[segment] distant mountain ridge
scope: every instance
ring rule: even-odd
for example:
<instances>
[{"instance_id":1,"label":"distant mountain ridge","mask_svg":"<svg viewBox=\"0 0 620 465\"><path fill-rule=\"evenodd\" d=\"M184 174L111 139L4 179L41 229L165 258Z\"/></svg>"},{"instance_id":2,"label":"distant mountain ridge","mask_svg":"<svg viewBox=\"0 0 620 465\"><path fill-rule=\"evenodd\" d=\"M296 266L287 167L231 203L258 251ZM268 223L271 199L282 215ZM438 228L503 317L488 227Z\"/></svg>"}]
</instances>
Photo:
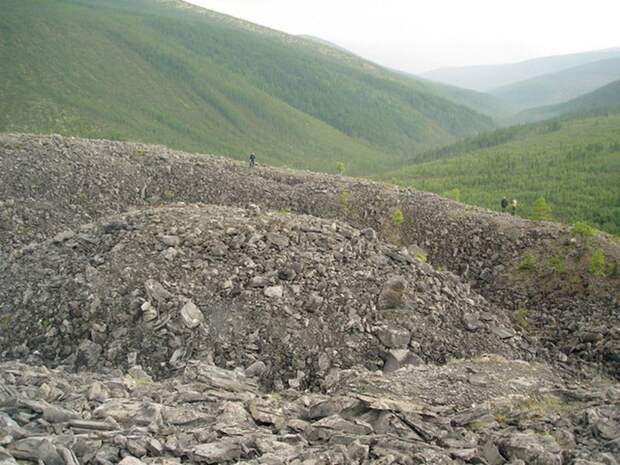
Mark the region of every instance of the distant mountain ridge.
<instances>
[{"instance_id":1,"label":"distant mountain ridge","mask_svg":"<svg viewBox=\"0 0 620 465\"><path fill-rule=\"evenodd\" d=\"M569 101L560 104L540 107L524 111L511 118L512 122L517 123L531 121L538 121L551 118L562 117L579 114L592 114L610 112L616 112L620 113L620 80L617 80L592 92Z\"/></svg>"},{"instance_id":2,"label":"distant mountain ridge","mask_svg":"<svg viewBox=\"0 0 620 465\"><path fill-rule=\"evenodd\" d=\"M620 78L620 56L618 57L598 61L533 78L496 89L490 92L493 95L517 108L530 108L548 105L559 104L593 91L610 83Z\"/></svg>"},{"instance_id":3,"label":"distant mountain ridge","mask_svg":"<svg viewBox=\"0 0 620 465\"><path fill-rule=\"evenodd\" d=\"M482 65L448 68L443 68L420 74L424 78L451 85L475 90L483 92L488 91L546 74L553 73L585 64L610 58L620 57L620 47L615 47L602 50L537 58L516 63L510 63L494 65Z\"/></svg>"}]
</instances>

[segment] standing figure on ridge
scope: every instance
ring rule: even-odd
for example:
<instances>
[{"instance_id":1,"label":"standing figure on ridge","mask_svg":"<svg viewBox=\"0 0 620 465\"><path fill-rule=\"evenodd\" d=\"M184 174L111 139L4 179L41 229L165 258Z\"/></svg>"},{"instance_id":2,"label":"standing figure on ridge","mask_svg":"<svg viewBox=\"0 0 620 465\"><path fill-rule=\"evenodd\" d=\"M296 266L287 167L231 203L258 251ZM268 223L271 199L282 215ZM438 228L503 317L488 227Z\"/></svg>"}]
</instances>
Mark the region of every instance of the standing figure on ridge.
<instances>
[{"instance_id":1,"label":"standing figure on ridge","mask_svg":"<svg viewBox=\"0 0 620 465\"><path fill-rule=\"evenodd\" d=\"M508 207L508 201L506 197L504 196L501 201L501 206L502 212L506 212L506 208Z\"/></svg>"},{"instance_id":2,"label":"standing figure on ridge","mask_svg":"<svg viewBox=\"0 0 620 465\"><path fill-rule=\"evenodd\" d=\"M256 167L255 166L256 162L256 158L255 153L251 153L250 157L249 158L249 164L250 168Z\"/></svg>"},{"instance_id":3,"label":"standing figure on ridge","mask_svg":"<svg viewBox=\"0 0 620 465\"><path fill-rule=\"evenodd\" d=\"M518 204L516 199L513 199L511 203L511 214L514 216L516 213L517 208Z\"/></svg>"}]
</instances>

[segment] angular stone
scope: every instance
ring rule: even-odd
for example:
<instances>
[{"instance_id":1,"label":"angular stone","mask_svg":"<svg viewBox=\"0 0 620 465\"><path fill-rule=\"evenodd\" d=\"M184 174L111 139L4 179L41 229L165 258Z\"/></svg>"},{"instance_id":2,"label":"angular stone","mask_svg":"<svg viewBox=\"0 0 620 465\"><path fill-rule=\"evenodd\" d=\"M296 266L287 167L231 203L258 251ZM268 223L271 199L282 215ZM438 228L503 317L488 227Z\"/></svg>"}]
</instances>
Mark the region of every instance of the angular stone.
<instances>
[{"instance_id":1,"label":"angular stone","mask_svg":"<svg viewBox=\"0 0 620 465\"><path fill-rule=\"evenodd\" d=\"M52 405L47 404L44 408L42 418L47 421L51 423L62 423L66 422L70 420L79 418L79 415L75 412L62 408Z\"/></svg>"},{"instance_id":2,"label":"angular stone","mask_svg":"<svg viewBox=\"0 0 620 465\"><path fill-rule=\"evenodd\" d=\"M17 440L25 438L29 436L29 432L24 429L8 415L6 413L0 412L0 439L3 436L9 436L13 440ZM1 383L0 388L1 390Z\"/></svg>"},{"instance_id":3,"label":"angular stone","mask_svg":"<svg viewBox=\"0 0 620 465\"><path fill-rule=\"evenodd\" d=\"M76 419L70 421L69 424L72 427L82 429L86 429L100 431L111 431L117 429L118 425L114 425L112 421L102 421L86 420Z\"/></svg>"},{"instance_id":4,"label":"angular stone","mask_svg":"<svg viewBox=\"0 0 620 465\"><path fill-rule=\"evenodd\" d=\"M260 287L265 287L269 284L269 280L266 278L262 276L256 276L251 279L249 283L249 287L257 288Z\"/></svg>"},{"instance_id":5,"label":"angular stone","mask_svg":"<svg viewBox=\"0 0 620 465\"><path fill-rule=\"evenodd\" d=\"M256 383L252 380L247 378L242 374L224 369L202 362L195 361L188 364L183 373L183 377L186 382L198 382L204 384L212 389L234 392L250 392L256 390Z\"/></svg>"},{"instance_id":6,"label":"angular stone","mask_svg":"<svg viewBox=\"0 0 620 465\"><path fill-rule=\"evenodd\" d=\"M162 422L162 417L161 413L162 409L161 405L150 402L138 402L114 399L106 402L94 410L93 414L94 418L104 418L111 417L121 424L147 426L151 424L158 424Z\"/></svg>"},{"instance_id":7,"label":"angular stone","mask_svg":"<svg viewBox=\"0 0 620 465\"><path fill-rule=\"evenodd\" d=\"M421 358L405 349L394 349L385 354L385 362L383 368L383 372L387 374L409 365L417 366L423 364L423 362Z\"/></svg>"},{"instance_id":8,"label":"angular stone","mask_svg":"<svg viewBox=\"0 0 620 465\"><path fill-rule=\"evenodd\" d=\"M0 445L0 465L18 465L16 461L8 451L2 447Z\"/></svg>"},{"instance_id":9,"label":"angular stone","mask_svg":"<svg viewBox=\"0 0 620 465\"><path fill-rule=\"evenodd\" d=\"M173 295L165 289L160 283L152 279L148 279L144 285L147 295L152 302L154 300L160 303L164 302Z\"/></svg>"},{"instance_id":10,"label":"angular stone","mask_svg":"<svg viewBox=\"0 0 620 465\"><path fill-rule=\"evenodd\" d=\"M470 461L478 456L476 448L469 448L467 449L454 449L450 450L450 456L455 459L459 459L469 463Z\"/></svg>"},{"instance_id":11,"label":"angular stone","mask_svg":"<svg viewBox=\"0 0 620 465\"><path fill-rule=\"evenodd\" d=\"M267 401L263 399L253 399L247 403L247 409L254 420L257 424L272 425L277 429L281 429L285 425L286 421L281 407L276 404L278 403L271 401Z\"/></svg>"},{"instance_id":12,"label":"angular stone","mask_svg":"<svg viewBox=\"0 0 620 465\"><path fill-rule=\"evenodd\" d=\"M15 442L10 445L8 449L13 456L18 459L24 459L34 461L36 462L40 460L46 465L65 465L64 461L52 443L48 439L27 438Z\"/></svg>"},{"instance_id":13,"label":"angular stone","mask_svg":"<svg viewBox=\"0 0 620 465\"><path fill-rule=\"evenodd\" d=\"M506 461L499 451L495 444L491 441L489 441L484 444L481 451L481 455L486 461L488 465L503 465Z\"/></svg>"},{"instance_id":14,"label":"angular stone","mask_svg":"<svg viewBox=\"0 0 620 465\"><path fill-rule=\"evenodd\" d=\"M336 434L342 433L356 435L368 435L373 433L372 427L368 424L359 420L353 421L346 420L338 415L334 415L322 419L312 424L310 429L305 432L309 440L313 441L320 440L327 440Z\"/></svg>"},{"instance_id":15,"label":"angular stone","mask_svg":"<svg viewBox=\"0 0 620 465\"><path fill-rule=\"evenodd\" d=\"M264 291L264 295L271 298L282 298L283 294L283 286L274 286L270 287L266 287Z\"/></svg>"},{"instance_id":16,"label":"angular stone","mask_svg":"<svg viewBox=\"0 0 620 465\"><path fill-rule=\"evenodd\" d=\"M181 240L178 236L174 235L166 235L161 237L161 240L166 246L171 247L177 247L181 244Z\"/></svg>"},{"instance_id":17,"label":"angular stone","mask_svg":"<svg viewBox=\"0 0 620 465\"><path fill-rule=\"evenodd\" d=\"M562 465L561 449L553 437L545 435L540 435L533 433L514 433L509 436L501 440L499 444L499 450L502 455L513 461L517 459L522 460L529 465Z\"/></svg>"},{"instance_id":18,"label":"angular stone","mask_svg":"<svg viewBox=\"0 0 620 465\"><path fill-rule=\"evenodd\" d=\"M409 344L411 337L410 333L407 329L388 327L380 327L375 332L375 334L384 346L388 348L399 349L406 348Z\"/></svg>"},{"instance_id":19,"label":"angular stone","mask_svg":"<svg viewBox=\"0 0 620 465\"><path fill-rule=\"evenodd\" d=\"M145 442L145 446L147 451L150 456L157 457L161 456L163 454L164 450L162 443L158 439L152 438L146 438Z\"/></svg>"},{"instance_id":20,"label":"angular stone","mask_svg":"<svg viewBox=\"0 0 620 465\"><path fill-rule=\"evenodd\" d=\"M176 407L164 407L162 413L163 420L167 423L174 425L183 425L199 423L206 423L212 421L213 417L197 410L192 408Z\"/></svg>"},{"instance_id":21,"label":"angular stone","mask_svg":"<svg viewBox=\"0 0 620 465\"><path fill-rule=\"evenodd\" d=\"M386 281L378 297L377 308L380 310L395 308L402 306L404 293L407 287L407 282L402 276L394 276Z\"/></svg>"},{"instance_id":22,"label":"angular stone","mask_svg":"<svg viewBox=\"0 0 620 465\"><path fill-rule=\"evenodd\" d=\"M233 439L225 439L220 441L199 445L192 450L191 458L195 461L210 464L217 464L240 459L242 455L242 448L238 441Z\"/></svg>"},{"instance_id":23,"label":"angular stone","mask_svg":"<svg viewBox=\"0 0 620 465\"><path fill-rule=\"evenodd\" d=\"M118 463L118 465L145 465L145 463L137 458L131 456L127 456Z\"/></svg>"},{"instance_id":24,"label":"angular stone","mask_svg":"<svg viewBox=\"0 0 620 465\"><path fill-rule=\"evenodd\" d=\"M181 311L181 315L184 323L190 330L195 328L205 321L204 316L202 312L193 302L189 301L182 307Z\"/></svg>"},{"instance_id":25,"label":"angular stone","mask_svg":"<svg viewBox=\"0 0 620 465\"><path fill-rule=\"evenodd\" d=\"M513 337L517 334L516 333L512 328L503 327L499 326L491 326L490 331L495 335L501 339L508 339Z\"/></svg>"}]
</instances>

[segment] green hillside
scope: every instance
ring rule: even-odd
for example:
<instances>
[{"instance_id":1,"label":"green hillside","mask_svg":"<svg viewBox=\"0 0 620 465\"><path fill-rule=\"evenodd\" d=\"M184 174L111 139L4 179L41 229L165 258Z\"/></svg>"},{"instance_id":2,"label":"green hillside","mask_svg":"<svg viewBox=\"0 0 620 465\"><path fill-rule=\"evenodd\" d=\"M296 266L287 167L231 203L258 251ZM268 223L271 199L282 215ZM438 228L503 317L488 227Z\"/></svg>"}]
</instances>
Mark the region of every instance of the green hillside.
<instances>
[{"instance_id":1,"label":"green hillside","mask_svg":"<svg viewBox=\"0 0 620 465\"><path fill-rule=\"evenodd\" d=\"M620 78L620 57L590 63L558 72L548 74L523 81L493 90L491 94L518 108L524 109L562 103L595 90Z\"/></svg>"},{"instance_id":2,"label":"green hillside","mask_svg":"<svg viewBox=\"0 0 620 465\"><path fill-rule=\"evenodd\" d=\"M249 151L256 151L261 162L332 171L337 160L345 161L351 174L375 173L395 165L403 157L493 126L489 118L428 91L426 85L329 47L175 1L141 0L4 0L0 17L0 131L55 133L158 143L185 150L217 153L244 159Z\"/></svg>"},{"instance_id":3,"label":"green hillside","mask_svg":"<svg viewBox=\"0 0 620 465\"><path fill-rule=\"evenodd\" d=\"M497 120L501 120L515 113L515 106L491 94L479 92L430 81L423 80L427 85L428 91L458 104L463 105L476 111L483 114L488 115Z\"/></svg>"},{"instance_id":4,"label":"green hillside","mask_svg":"<svg viewBox=\"0 0 620 465\"><path fill-rule=\"evenodd\" d=\"M611 83L585 95L561 104L554 105L531 109L520 113L511 119L516 122L531 121L537 121L574 114L597 113L608 111L615 111L620 109L620 80Z\"/></svg>"},{"instance_id":5,"label":"green hillside","mask_svg":"<svg viewBox=\"0 0 620 465\"><path fill-rule=\"evenodd\" d=\"M403 185L434 192L457 198L464 202L497 210L502 196L518 199L520 206L518 214L527 217L535 216L533 206L538 197L543 197L551 207L553 219L565 222L585 221L614 234L620 234L620 113L603 116L593 116L532 124L497 130L427 154L421 159L440 158L435 160L409 164L402 169L386 174L381 178Z\"/></svg>"}]
</instances>

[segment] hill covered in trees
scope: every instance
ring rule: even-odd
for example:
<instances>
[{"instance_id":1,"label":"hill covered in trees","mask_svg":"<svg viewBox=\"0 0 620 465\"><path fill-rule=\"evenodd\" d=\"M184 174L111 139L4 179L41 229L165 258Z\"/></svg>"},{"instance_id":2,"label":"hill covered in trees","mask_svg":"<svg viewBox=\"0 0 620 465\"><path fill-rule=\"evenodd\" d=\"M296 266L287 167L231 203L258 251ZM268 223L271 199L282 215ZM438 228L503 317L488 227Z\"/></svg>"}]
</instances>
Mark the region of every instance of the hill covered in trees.
<instances>
[{"instance_id":1,"label":"hill covered in trees","mask_svg":"<svg viewBox=\"0 0 620 465\"><path fill-rule=\"evenodd\" d=\"M504 195L519 200L518 214L527 217L544 217L565 222L585 221L616 235L620 234L620 185L618 181L620 166L620 113L605 115L583 116L506 128L483 134L425 154L401 169L387 174L382 178L398 184L439 193L464 202L498 210L500 200ZM551 208L549 214L541 214L545 204ZM541 197L545 202L541 210Z\"/></svg>"},{"instance_id":2,"label":"hill covered in trees","mask_svg":"<svg viewBox=\"0 0 620 465\"><path fill-rule=\"evenodd\" d=\"M564 103L536 108L524 111L511 118L511 120L516 122L535 121L577 114L611 112L615 112L620 110L620 80L617 80L592 92Z\"/></svg>"},{"instance_id":3,"label":"hill covered in trees","mask_svg":"<svg viewBox=\"0 0 620 465\"><path fill-rule=\"evenodd\" d=\"M425 83L385 69L350 54L313 41L285 34L180 2L147 0L111 0L104 3L93 0L6 0L1 17L0 66L0 131L52 133L159 143L186 150L218 153L244 159L249 151L257 151L261 162L332 171L338 159L346 163L351 173L376 173L406 156L493 126L491 119L428 90Z\"/></svg>"}]
</instances>

